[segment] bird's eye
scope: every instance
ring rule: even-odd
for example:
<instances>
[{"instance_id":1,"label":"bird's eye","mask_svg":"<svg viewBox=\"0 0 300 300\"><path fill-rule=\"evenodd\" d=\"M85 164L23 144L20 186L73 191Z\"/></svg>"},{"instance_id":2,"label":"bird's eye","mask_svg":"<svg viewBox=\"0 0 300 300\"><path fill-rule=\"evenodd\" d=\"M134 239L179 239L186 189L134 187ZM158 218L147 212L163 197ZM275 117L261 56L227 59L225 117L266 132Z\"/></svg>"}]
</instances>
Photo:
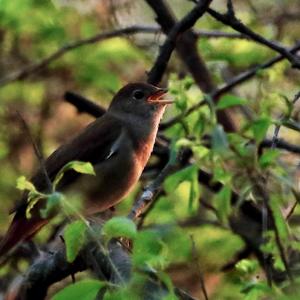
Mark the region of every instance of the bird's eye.
<instances>
[{"instance_id":1,"label":"bird's eye","mask_svg":"<svg viewBox=\"0 0 300 300\"><path fill-rule=\"evenodd\" d=\"M143 92L140 90L136 90L135 92L134 90L133 96L136 100L140 100L144 98L145 95L144 92Z\"/></svg>"}]
</instances>

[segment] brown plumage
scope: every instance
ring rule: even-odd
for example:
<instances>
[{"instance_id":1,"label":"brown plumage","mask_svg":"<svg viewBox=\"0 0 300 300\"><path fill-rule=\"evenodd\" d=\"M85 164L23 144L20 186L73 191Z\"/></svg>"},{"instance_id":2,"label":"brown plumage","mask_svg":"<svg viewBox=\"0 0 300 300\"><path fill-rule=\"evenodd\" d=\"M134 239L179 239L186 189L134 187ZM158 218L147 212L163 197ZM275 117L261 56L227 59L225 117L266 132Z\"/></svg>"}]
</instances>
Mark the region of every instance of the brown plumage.
<instances>
[{"instance_id":1,"label":"brown plumage","mask_svg":"<svg viewBox=\"0 0 300 300\"><path fill-rule=\"evenodd\" d=\"M97 175L96 180L100 196L95 203L86 203L86 213L90 214L107 209L122 200L138 180L149 158L152 151L160 120L166 106L171 101L160 99L167 91L144 83L133 83L125 86L114 97L106 113L88 126L78 135L70 141L60 147L50 155L45 164L48 175L52 181L60 169L67 163L74 160L92 162ZM49 221L40 217L39 211L42 206L36 205L33 210L31 219L26 219L27 195L25 195L15 211L15 216L5 236L0 243L0 256L4 255L20 242L31 237L43 226ZM44 191L47 187L46 181L40 169L31 180L39 191ZM81 175L73 171L68 171L60 182L59 189L63 188L76 180Z\"/></svg>"}]
</instances>

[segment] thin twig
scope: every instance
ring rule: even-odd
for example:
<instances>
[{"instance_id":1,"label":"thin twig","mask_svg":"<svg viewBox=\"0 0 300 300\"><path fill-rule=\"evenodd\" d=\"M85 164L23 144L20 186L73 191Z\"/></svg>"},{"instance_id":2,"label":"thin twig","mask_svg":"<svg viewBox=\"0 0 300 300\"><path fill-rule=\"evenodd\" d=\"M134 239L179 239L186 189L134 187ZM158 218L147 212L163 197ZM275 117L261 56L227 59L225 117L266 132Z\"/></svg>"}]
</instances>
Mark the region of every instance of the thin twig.
<instances>
[{"instance_id":1,"label":"thin twig","mask_svg":"<svg viewBox=\"0 0 300 300\"><path fill-rule=\"evenodd\" d=\"M44 159L32 135L28 125L27 124L25 120L22 116L19 111L16 111L18 116L21 121L25 132L28 136L32 145L37 158L38 158L40 166L46 181L47 189L49 192L52 191L52 183L48 174L45 164Z\"/></svg>"},{"instance_id":2,"label":"thin twig","mask_svg":"<svg viewBox=\"0 0 300 300\"><path fill-rule=\"evenodd\" d=\"M263 222L270 220L272 222L274 231L275 239L276 244L279 251L280 257L284 265L286 273L291 282L293 282L293 277L285 252L284 247L281 242L278 228L276 225L274 214L271 207L270 206L269 200L269 196L265 188L266 187L262 185L261 180L263 178L253 178L252 178L251 174L250 177L257 190L259 194L262 198L264 206L267 216L263 216ZM263 230L267 230L268 229L263 223L263 227L267 228L263 228Z\"/></svg>"},{"instance_id":3,"label":"thin twig","mask_svg":"<svg viewBox=\"0 0 300 300\"><path fill-rule=\"evenodd\" d=\"M44 68L52 62L65 54L70 51L83 46L96 43L104 40L124 35L140 33L141 32L146 33L148 32L153 33L154 28L152 27L140 25L135 25L133 26L127 27L111 31L104 32L100 33L88 38L72 42L69 43L60 48L47 57L36 63L30 65L21 70L15 72L5 77L0 80L0 86L3 86L11 82L23 79L27 77L32 74L37 72Z\"/></svg>"},{"instance_id":4,"label":"thin twig","mask_svg":"<svg viewBox=\"0 0 300 300\"><path fill-rule=\"evenodd\" d=\"M231 1L227 1L227 13L222 14L210 8L207 10L210 15L218 21L231 27L242 34L247 35L249 38L258 43L264 45L273 50L279 53L291 62L292 66L296 68L300 68L300 61L298 57L292 54L290 50L278 43L279 42L269 40L265 38L257 33L253 31L242 23L241 20L237 19L234 12L233 6Z\"/></svg>"},{"instance_id":5,"label":"thin twig","mask_svg":"<svg viewBox=\"0 0 300 300\"><path fill-rule=\"evenodd\" d=\"M120 36L127 35L132 35L140 33L149 34L156 34L162 31L159 26L151 25L137 25L139 24L128 27L122 28L107 32L99 33L95 35L85 39L81 39L70 43L61 47L48 56L40 60L40 61L27 66L22 69L12 73L3 78L0 79L0 86L3 86L12 82L27 78L31 75L38 72L44 68L45 68L51 63L69 52L80 47L100 42L104 40ZM195 33L197 37L216 38L248 39L249 39L246 35L235 33L230 33L219 31L198 30Z\"/></svg>"},{"instance_id":6,"label":"thin twig","mask_svg":"<svg viewBox=\"0 0 300 300\"><path fill-rule=\"evenodd\" d=\"M285 150L292 153L299 154L300 154L300 146L298 145L292 144L282 139L280 139L276 137L275 136L275 140L274 137L271 139L267 139L263 140L259 146L259 147L266 148L264 147L272 148L276 147L276 148ZM275 147L274 145L275 142Z\"/></svg>"},{"instance_id":7,"label":"thin twig","mask_svg":"<svg viewBox=\"0 0 300 300\"><path fill-rule=\"evenodd\" d=\"M200 282L200 286L204 299L207 300L209 299L205 284L204 277L202 273L202 271L199 263L197 257L197 253L194 239L192 235L190 236L192 243L192 249L193 263L196 263L197 268Z\"/></svg>"},{"instance_id":8,"label":"thin twig","mask_svg":"<svg viewBox=\"0 0 300 300\"><path fill-rule=\"evenodd\" d=\"M272 139L272 143L271 148L276 148L279 142L278 139L279 133L281 126L280 122L279 124L275 126L274 133ZM300 97L300 90L294 97L291 104L294 106ZM280 119L282 120L285 118L283 117Z\"/></svg>"},{"instance_id":9,"label":"thin twig","mask_svg":"<svg viewBox=\"0 0 300 300\"><path fill-rule=\"evenodd\" d=\"M176 157L175 159L171 158L164 168L162 170L155 180L148 185L144 190L142 194L140 195L136 201L127 217L130 219L135 219L139 217L142 213L146 206L150 204L156 197L159 192L161 191L163 182L167 176L179 169L179 165Z\"/></svg>"},{"instance_id":10,"label":"thin twig","mask_svg":"<svg viewBox=\"0 0 300 300\"><path fill-rule=\"evenodd\" d=\"M158 56L152 68L148 74L148 83L156 85L160 82L163 75L167 67L170 58L172 53L176 46L176 41L181 34L192 27L193 27L197 20L205 13L209 6L212 0L203 0L196 5L189 13L178 22L176 24L173 28L169 33L166 40L161 48Z\"/></svg>"},{"instance_id":11,"label":"thin twig","mask_svg":"<svg viewBox=\"0 0 300 300\"><path fill-rule=\"evenodd\" d=\"M97 118L101 116L105 113L106 109L101 106L86 98L81 95L78 94L70 91L67 91L64 95L64 100L69 103L73 105L78 111L79 112L84 112L89 114Z\"/></svg>"}]
</instances>

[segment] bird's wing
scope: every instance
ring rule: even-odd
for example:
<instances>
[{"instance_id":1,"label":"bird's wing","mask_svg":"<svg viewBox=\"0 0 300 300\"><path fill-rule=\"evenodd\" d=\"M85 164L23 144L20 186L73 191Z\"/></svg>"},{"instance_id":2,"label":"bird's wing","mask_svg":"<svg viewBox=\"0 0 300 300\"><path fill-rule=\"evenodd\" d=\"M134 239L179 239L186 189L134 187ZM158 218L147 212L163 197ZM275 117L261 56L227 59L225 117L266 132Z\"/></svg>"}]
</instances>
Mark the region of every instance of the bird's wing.
<instances>
[{"instance_id":1,"label":"bird's wing","mask_svg":"<svg viewBox=\"0 0 300 300\"><path fill-rule=\"evenodd\" d=\"M118 151L118 140L122 133L122 125L118 120L109 115L105 114L104 116L96 120L89 125L78 135L65 144L61 146L49 156L45 162L47 173L52 182L62 167L71 161L75 160L79 161L90 162L94 165L108 159ZM34 176L30 180L39 191L44 191L47 187L47 181L41 167ZM67 171L59 185L59 189L74 181L80 174L73 171ZM11 213L26 210L27 204L27 196L25 193L22 199L11 211Z\"/></svg>"},{"instance_id":2,"label":"bird's wing","mask_svg":"<svg viewBox=\"0 0 300 300\"><path fill-rule=\"evenodd\" d=\"M94 165L99 163L107 159L117 152L118 148L118 140L122 133L122 127L120 121L107 114L96 120L87 127L78 135L73 139L60 147L49 156L45 163L46 170L51 181L54 180L55 176L64 165L71 161L75 160L79 161L90 162ZM32 179L32 182L38 190L42 190L46 188L45 181L42 171L40 169Z\"/></svg>"}]
</instances>

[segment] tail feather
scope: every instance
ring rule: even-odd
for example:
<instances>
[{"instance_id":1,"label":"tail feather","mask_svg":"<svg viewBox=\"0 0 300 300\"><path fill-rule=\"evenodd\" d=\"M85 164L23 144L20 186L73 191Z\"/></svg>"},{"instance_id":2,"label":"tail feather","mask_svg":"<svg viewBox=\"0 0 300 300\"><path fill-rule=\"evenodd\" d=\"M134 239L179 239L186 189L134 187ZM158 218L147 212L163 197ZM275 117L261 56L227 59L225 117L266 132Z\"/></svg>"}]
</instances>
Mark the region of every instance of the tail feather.
<instances>
[{"instance_id":1,"label":"tail feather","mask_svg":"<svg viewBox=\"0 0 300 300\"><path fill-rule=\"evenodd\" d=\"M2 240L0 242L0 256L1 258L7 254L20 243L31 237L33 235L43 226L49 221L47 220L36 218L28 219L24 216L17 213L13 219L11 224Z\"/></svg>"}]
</instances>

